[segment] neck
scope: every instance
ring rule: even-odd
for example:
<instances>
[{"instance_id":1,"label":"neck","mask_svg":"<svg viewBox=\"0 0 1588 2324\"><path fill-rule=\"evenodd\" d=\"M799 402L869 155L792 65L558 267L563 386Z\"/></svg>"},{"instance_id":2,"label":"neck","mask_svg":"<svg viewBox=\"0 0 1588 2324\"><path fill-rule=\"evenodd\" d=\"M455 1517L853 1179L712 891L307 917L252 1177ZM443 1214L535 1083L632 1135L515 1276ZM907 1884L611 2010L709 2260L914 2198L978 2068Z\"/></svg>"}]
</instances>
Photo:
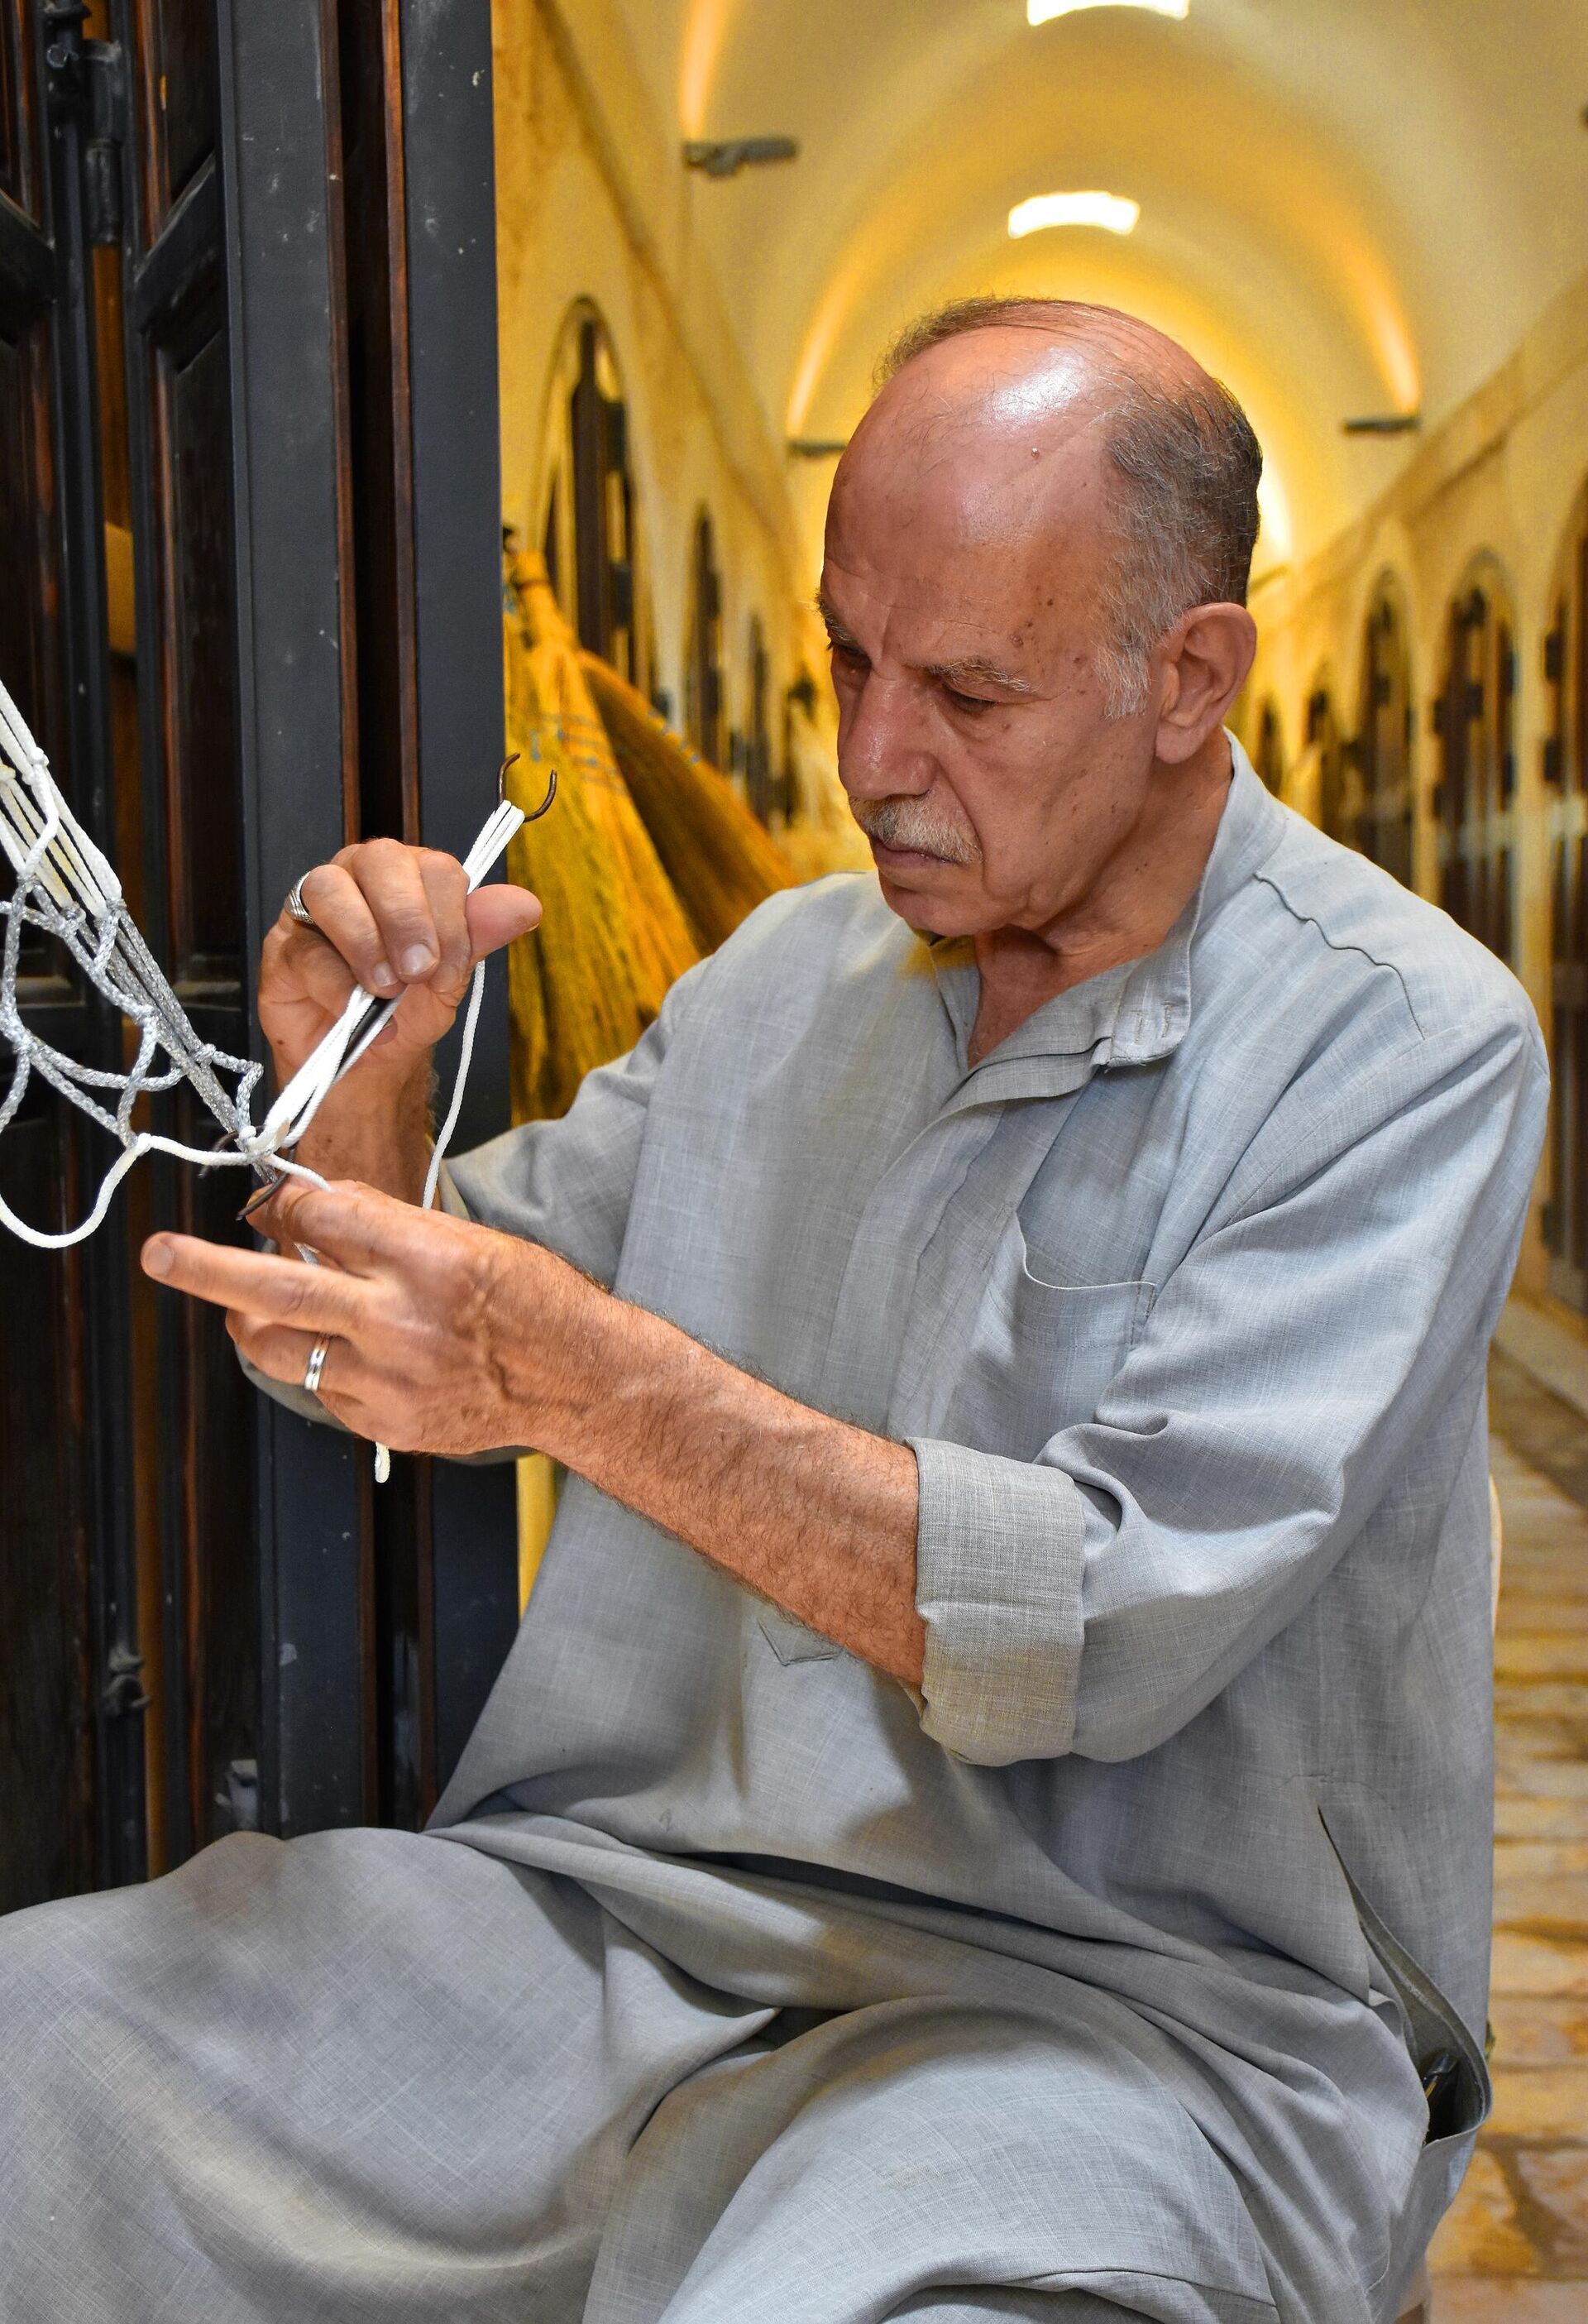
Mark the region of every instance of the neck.
<instances>
[{"instance_id":1,"label":"neck","mask_svg":"<svg viewBox=\"0 0 1588 2324\"><path fill-rule=\"evenodd\" d=\"M1228 740L1218 731L1192 762L1172 768L1156 762L1140 815L1099 868L1082 897L1038 930L1005 927L974 938L981 990L969 1049L969 1063L977 1065L1049 1000L1117 965L1146 955L1162 943L1197 891L1217 835L1233 767Z\"/></svg>"}]
</instances>

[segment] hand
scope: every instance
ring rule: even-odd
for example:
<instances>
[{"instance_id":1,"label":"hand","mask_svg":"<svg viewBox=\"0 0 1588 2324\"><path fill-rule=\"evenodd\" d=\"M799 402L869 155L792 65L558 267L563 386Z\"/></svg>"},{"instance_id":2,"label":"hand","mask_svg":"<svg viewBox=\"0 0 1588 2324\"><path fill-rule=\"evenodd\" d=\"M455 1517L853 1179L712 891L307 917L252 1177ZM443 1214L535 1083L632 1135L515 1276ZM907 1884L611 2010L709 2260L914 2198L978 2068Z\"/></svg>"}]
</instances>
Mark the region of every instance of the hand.
<instances>
[{"instance_id":1,"label":"hand","mask_svg":"<svg viewBox=\"0 0 1588 2324\"><path fill-rule=\"evenodd\" d=\"M315 1250L323 1264L239 1250L178 1234L155 1235L142 1248L144 1270L167 1286L225 1307L230 1336L261 1372L285 1384L300 1385L316 1342L330 1342L318 1392L327 1409L355 1433L395 1449L454 1456L527 1443L531 1418L533 1352L555 1337L558 1303L580 1293L601 1297L575 1270L540 1247L439 1212L425 1212L361 1185L344 1183L324 1190L289 1182L255 1219L274 1239Z\"/></svg>"},{"instance_id":2,"label":"hand","mask_svg":"<svg viewBox=\"0 0 1588 2324\"><path fill-rule=\"evenodd\" d=\"M161 1233L143 1246L143 1267L158 1281L226 1308L229 1333L257 1370L285 1384L300 1385L316 1342L329 1343L318 1392L327 1409L359 1434L402 1450L454 1456L518 1445L540 1450L854 1653L915 1689L923 1683L925 1625L915 1606L919 1488L913 1452L798 1403L693 1341L674 1324L609 1293L545 1248L345 1182L323 1190L298 1184L283 1188L262 1215L271 1235L317 1251L319 1267Z\"/></svg>"},{"instance_id":3,"label":"hand","mask_svg":"<svg viewBox=\"0 0 1588 2324\"><path fill-rule=\"evenodd\" d=\"M379 839L352 846L304 876L300 893L317 927L305 929L283 909L262 949L258 1013L284 1084L341 1013L355 983L388 997L403 996L398 1012L367 1056L396 1078L405 1079L449 1028L476 960L535 927L542 915L539 902L528 890L509 885L491 885L468 895L461 862L439 852Z\"/></svg>"}]
</instances>

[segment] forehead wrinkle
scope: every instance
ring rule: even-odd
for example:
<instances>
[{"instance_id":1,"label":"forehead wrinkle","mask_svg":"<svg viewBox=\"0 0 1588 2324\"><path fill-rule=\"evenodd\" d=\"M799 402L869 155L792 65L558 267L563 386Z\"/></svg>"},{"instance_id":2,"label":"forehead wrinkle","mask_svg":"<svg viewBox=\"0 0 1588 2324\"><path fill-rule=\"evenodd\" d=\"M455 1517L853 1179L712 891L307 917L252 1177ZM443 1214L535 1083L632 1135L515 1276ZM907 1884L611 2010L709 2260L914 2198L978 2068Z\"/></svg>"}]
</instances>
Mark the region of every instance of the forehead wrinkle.
<instances>
[{"instance_id":1,"label":"forehead wrinkle","mask_svg":"<svg viewBox=\"0 0 1588 2324\"><path fill-rule=\"evenodd\" d=\"M988 656L975 653L905 665L920 674L951 685L959 680L978 678L996 684L1015 695L1033 696L1040 691L1034 682L1001 666ZM813 603L831 636L837 641L858 649L858 641L836 610L824 584L818 589Z\"/></svg>"}]
</instances>

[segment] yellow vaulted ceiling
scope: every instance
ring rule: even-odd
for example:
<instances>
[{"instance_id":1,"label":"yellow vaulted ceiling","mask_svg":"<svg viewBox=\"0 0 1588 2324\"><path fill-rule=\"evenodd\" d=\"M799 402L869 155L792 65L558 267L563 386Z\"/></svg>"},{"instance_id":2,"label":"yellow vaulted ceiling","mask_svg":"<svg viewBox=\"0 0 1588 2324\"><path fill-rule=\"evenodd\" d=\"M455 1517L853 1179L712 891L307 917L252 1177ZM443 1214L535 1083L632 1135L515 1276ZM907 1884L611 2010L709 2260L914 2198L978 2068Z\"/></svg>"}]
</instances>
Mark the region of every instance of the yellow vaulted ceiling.
<instances>
[{"instance_id":1,"label":"yellow vaulted ceiling","mask_svg":"<svg viewBox=\"0 0 1588 2324\"><path fill-rule=\"evenodd\" d=\"M908 316L941 299L985 290L1045 290L1128 306L1183 338L1246 402L1270 455L1267 562L1308 555L1391 481L1405 439L1345 440L1343 417L1418 408L1435 420L1484 379L1588 255L1588 39L1565 0L1193 0L1184 23L1128 5L1087 8L1032 29L1022 0L619 0L657 111L680 138L788 133L801 141L799 161L690 185L692 227L719 279L774 432L839 438L855 423L877 352ZM1063 227L1010 241L1006 213L1027 196L1068 189L1103 189L1142 205L1133 235ZM796 478L813 522L826 485L823 471Z\"/></svg>"}]
</instances>

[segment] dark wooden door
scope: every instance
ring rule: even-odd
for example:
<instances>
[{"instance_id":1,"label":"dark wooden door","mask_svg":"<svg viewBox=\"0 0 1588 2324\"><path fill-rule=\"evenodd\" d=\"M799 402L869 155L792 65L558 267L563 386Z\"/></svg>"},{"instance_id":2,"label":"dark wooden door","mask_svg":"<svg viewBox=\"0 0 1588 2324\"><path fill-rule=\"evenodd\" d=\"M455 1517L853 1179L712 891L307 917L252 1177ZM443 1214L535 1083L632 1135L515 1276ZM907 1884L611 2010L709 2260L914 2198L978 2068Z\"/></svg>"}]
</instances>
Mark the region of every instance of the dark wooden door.
<instances>
[{"instance_id":1,"label":"dark wooden door","mask_svg":"<svg viewBox=\"0 0 1588 2324\"><path fill-rule=\"evenodd\" d=\"M0 580L0 663L79 813L118 864L135 912L200 1031L234 1055L255 1049L252 964L290 881L363 828L464 848L493 800L501 733L489 0L96 0L93 6L4 0L0 25L0 491L9 551ZM172 1167L134 1172L101 1233L80 1251L50 1258L0 1235L0 1909L161 1868L238 1825L289 1832L362 1821L418 1821L448 1773L511 1635L516 1611L512 1471L431 1473L415 1462L377 1503L366 1446L292 1417L246 1388L217 1316L150 1291L135 1248L152 1223L237 1236L238 1175ZM109 1157L104 1138L53 1096L34 1093L0 1144L0 1193L46 1224L74 1216ZM26 960L25 1006L53 1039L110 1063L121 1055L122 1027L42 953ZM466 1131L506 1126L506 1018L500 977L482 1026ZM183 1092L156 1102L161 1124L207 1143L209 1120Z\"/></svg>"},{"instance_id":2,"label":"dark wooden door","mask_svg":"<svg viewBox=\"0 0 1588 2324\"><path fill-rule=\"evenodd\" d=\"M708 512L698 515L693 539L690 580L690 617L685 673L684 728L690 742L711 765L723 769L727 761L722 663L722 592L715 549L713 524Z\"/></svg>"},{"instance_id":3,"label":"dark wooden door","mask_svg":"<svg viewBox=\"0 0 1588 2324\"><path fill-rule=\"evenodd\" d=\"M48 1255L5 1236L0 1248L0 1637L6 1664L0 1691L0 1909L141 1874L144 1865L143 1764L129 1379L129 1268L125 1237L113 1229L72 1251ZM0 585L0 668L80 819L113 854L116 839L98 410L93 190L89 152L98 91L83 74L76 8L8 0L0 22L0 503L7 547ZM108 1157L102 1135L35 1083L0 1144L0 1187L14 1208L51 1230L76 1223ZM28 945L19 992L24 1019L60 1047L106 1067L120 1062L121 1025L43 946Z\"/></svg>"},{"instance_id":4,"label":"dark wooden door","mask_svg":"<svg viewBox=\"0 0 1588 2324\"><path fill-rule=\"evenodd\" d=\"M1439 902L1456 921L1509 963L1512 949L1513 802L1515 788L1514 720L1515 669L1514 626L1508 604L1497 580L1488 575L1462 594L1448 616L1446 673L1434 712L1442 767L1434 798L1438 834Z\"/></svg>"},{"instance_id":5,"label":"dark wooden door","mask_svg":"<svg viewBox=\"0 0 1588 2324\"><path fill-rule=\"evenodd\" d=\"M137 583L139 744L146 929L197 1028L231 1055L249 1053L232 473L231 378L221 162L219 59L215 10L194 0L119 0L116 25L126 86L123 188L124 345L130 511ZM151 1354L156 1366L162 1621L154 1710L158 1724L160 1860L173 1861L244 1816L247 1784L257 1768L260 1707L258 1546L246 1488L256 1461L254 1400L228 1354L220 1315L181 1302L159 1302ZM211 1240L234 1240L241 1188L233 1175L162 1165L151 1176L156 1220ZM182 1088L161 1105L161 1128L200 1147L216 1134L191 1092Z\"/></svg>"},{"instance_id":6,"label":"dark wooden door","mask_svg":"<svg viewBox=\"0 0 1588 2324\"><path fill-rule=\"evenodd\" d=\"M1364 627L1361 703L1354 753L1362 784L1355 843L1363 853L1409 886L1413 870L1413 804L1411 754L1415 710L1406 619L1398 590L1387 580L1377 589Z\"/></svg>"},{"instance_id":7,"label":"dark wooden door","mask_svg":"<svg viewBox=\"0 0 1588 2324\"><path fill-rule=\"evenodd\" d=\"M1580 502L1570 533L1554 622L1545 646L1545 675L1552 709L1543 770L1549 804L1552 907L1551 1061L1552 1065L1551 1190L1543 1218L1553 1292L1580 1310L1588 1309L1588 501Z\"/></svg>"}]
</instances>

